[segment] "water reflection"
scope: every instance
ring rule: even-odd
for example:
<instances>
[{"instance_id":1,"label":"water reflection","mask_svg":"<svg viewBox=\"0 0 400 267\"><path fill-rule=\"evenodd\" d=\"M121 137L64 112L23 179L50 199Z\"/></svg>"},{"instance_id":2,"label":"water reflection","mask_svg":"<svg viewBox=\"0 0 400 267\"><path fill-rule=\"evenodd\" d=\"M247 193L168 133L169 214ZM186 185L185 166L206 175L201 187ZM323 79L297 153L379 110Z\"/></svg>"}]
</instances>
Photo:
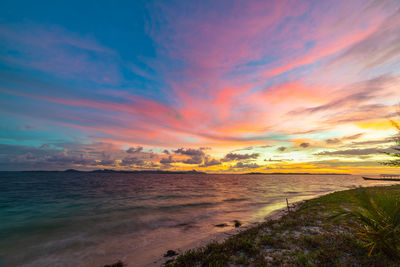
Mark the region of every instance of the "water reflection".
<instances>
[{"instance_id":1,"label":"water reflection","mask_svg":"<svg viewBox=\"0 0 400 267\"><path fill-rule=\"evenodd\" d=\"M2 173L0 177L0 214L3 219L0 225L0 256L7 265L51 266L100 265L120 259L141 266L152 264L168 249L177 249L197 245L214 234L234 228L233 220L240 220L244 225L260 221L273 210L286 207L286 197L291 202L312 198L330 192L360 186L369 186L389 183L377 181L364 181L360 176L336 175L275 175L224 175L124 174L48 173ZM221 229L214 225L225 223L229 226Z\"/></svg>"}]
</instances>

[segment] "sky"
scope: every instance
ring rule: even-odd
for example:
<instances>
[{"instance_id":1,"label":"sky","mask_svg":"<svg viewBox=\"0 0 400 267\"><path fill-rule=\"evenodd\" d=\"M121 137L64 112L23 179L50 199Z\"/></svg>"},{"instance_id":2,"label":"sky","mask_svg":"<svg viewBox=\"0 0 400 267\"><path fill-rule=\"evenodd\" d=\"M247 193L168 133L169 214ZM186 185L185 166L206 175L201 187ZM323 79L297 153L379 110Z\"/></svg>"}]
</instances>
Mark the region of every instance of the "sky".
<instances>
[{"instance_id":1,"label":"sky","mask_svg":"<svg viewBox=\"0 0 400 267\"><path fill-rule=\"evenodd\" d=\"M389 121L398 119L400 96L400 1L396 0L256 1L17 1L2 0L0 6L0 170L62 170L70 168L82 170L102 169L133 170L195 170L213 173L274 172L394 173L399 170L381 165L394 145L391 138L397 132Z\"/></svg>"}]
</instances>

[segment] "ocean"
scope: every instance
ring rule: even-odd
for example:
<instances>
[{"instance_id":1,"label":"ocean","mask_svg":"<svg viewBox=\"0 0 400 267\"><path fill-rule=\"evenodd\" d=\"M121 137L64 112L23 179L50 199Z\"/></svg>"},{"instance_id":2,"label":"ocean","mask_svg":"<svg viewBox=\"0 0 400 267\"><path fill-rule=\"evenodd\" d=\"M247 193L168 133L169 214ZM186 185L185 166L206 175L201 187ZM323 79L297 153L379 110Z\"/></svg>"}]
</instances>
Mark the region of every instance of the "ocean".
<instances>
[{"instance_id":1,"label":"ocean","mask_svg":"<svg viewBox=\"0 0 400 267\"><path fill-rule=\"evenodd\" d=\"M316 197L330 192L362 186L382 185L388 182L364 181L360 176L348 175L244 175L222 174L158 174L55 172L0 172L0 266L101 266L121 260L131 266L159 266L164 262L163 255L169 249L180 251L203 244L218 234L235 228L233 220L241 221L244 227L263 220L272 211L285 207L287 197L290 203ZM223 223L229 225L225 227L214 226Z\"/></svg>"}]
</instances>

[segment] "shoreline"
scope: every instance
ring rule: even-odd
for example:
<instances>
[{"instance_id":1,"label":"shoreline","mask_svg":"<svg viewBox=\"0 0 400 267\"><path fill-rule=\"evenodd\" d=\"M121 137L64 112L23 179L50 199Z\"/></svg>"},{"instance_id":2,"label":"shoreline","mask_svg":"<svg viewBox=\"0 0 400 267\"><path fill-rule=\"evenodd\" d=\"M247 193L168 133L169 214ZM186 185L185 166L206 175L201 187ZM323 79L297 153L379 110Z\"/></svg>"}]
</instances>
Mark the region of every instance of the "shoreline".
<instances>
[{"instance_id":1,"label":"shoreline","mask_svg":"<svg viewBox=\"0 0 400 267\"><path fill-rule=\"evenodd\" d=\"M202 239L194 241L187 245L182 248L178 248L171 251L178 252L177 256L184 254L187 250L195 250L205 246L212 242L216 242L220 243L225 241L230 238L235 236L260 224L270 220L278 220L284 216L288 214L287 207L284 207L273 210L264 217L263 221L257 222L253 222L243 226L237 227L239 228L228 229L224 231L213 233L206 237ZM165 257L161 255L157 260L153 262L151 266L163 266L173 258L169 257ZM290 210L295 209L302 203L309 200L316 199L320 197L331 193L328 193L305 200L300 200L289 204Z\"/></svg>"},{"instance_id":2,"label":"shoreline","mask_svg":"<svg viewBox=\"0 0 400 267\"><path fill-rule=\"evenodd\" d=\"M194 241L187 245L182 248L173 249L173 251L178 252L178 256L183 254L189 250L195 250L203 247L212 242L223 242L228 239L242 232L250 229L255 227L260 224L264 223L270 220L278 220L289 213L287 211L287 206L273 210L265 216L262 221L257 222L253 222L241 227L237 228L229 229L220 232L212 233L208 236L199 240ZM295 210L303 203L337 192L347 191L352 189L346 189L348 190L343 190L324 193L304 200L300 200L290 203L289 204L289 209ZM151 266L162 266L170 260L177 257L165 257L161 255Z\"/></svg>"},{"instance_id":3,"label":"shoreline","mask_svg":"<svg viewBox=\"0 0 400 267\"><path fill-rule=\"evenodd\" d=\"M392 261L379 254L364 258L369 252L357 242L356 235L348 227L326 220L333 215L332 207L348 203L345 197L358 189L349 189L324 194L310 199L294 202L289 205L291 212L287 212L287 207L274 210L265 217L263 222L255 223L236 229L232 229L219 233L213 239L204 240L195 246L191 246L178 250L179 255L174 257L164 257L162 261L157 261L158 265L175 266L191 266L191 264L210 264L209 260L215 257L214 263L229 262L230 265L254 265L255 256L248 257L229 254L232 249L232 244L242 246L243 240L251 236L246 246L255 247L258 252L248 252L255 254L259 253L266 254L261 260L264 264L293 265L306 263L311 265L325 261L330 264L331 257L336 258L340 254L343 259L339 264L373 264L382 261L390 263ZM384 192L393 190L400 194L400 184L392 185L363 187L370 191ZM335 244L336 240L352 243L346 255L339 251L343 249L338 245L338 250L322 257L322 252L336 249ZM313 255L312 249L318 251L317 256ZM360 254L351 255L353 250ZM304 243L299 246L297 239ZM326 240L333 242L332 247ZM282 231L282 226L287 227Z\"/></svg>"}]
</instances>

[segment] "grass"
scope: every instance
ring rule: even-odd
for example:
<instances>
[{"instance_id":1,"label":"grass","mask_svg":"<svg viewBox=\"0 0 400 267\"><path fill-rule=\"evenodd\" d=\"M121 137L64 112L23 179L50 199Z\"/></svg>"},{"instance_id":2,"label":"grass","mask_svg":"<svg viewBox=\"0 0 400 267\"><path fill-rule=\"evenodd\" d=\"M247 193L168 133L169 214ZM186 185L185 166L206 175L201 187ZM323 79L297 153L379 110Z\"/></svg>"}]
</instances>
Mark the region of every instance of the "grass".
<instances>
[{"instance_id":1,"label":"grass","mask_svg":"<svg viewBox=\"0 0 400 267\"><path fill-rule=\"evenodd\" d=\"M374 194L373 192L369 192L363 188L359 188L354 194L353 201L353 205L342 209L338 216L347 218L354 222L349 224L351 226L356 230L359 237L370 250L369 255L371 255L374 250L378 250L390 257L394 259L400 260L400 196L393 194Z\"/></svg>"},{"instance_id":2,"label":"grass","mask_svg":"<svg viewBox=\"0 0 400 267\"><path fill-rule=\"evenodd\" d=\"M249 229L245 230L221 243L211 242L205 247L189 250L169 263L165 266L228 266L232 265L243 266L358 266L399 266L400 262L398 258L387 253L383 247L377 243L371 252L371 240L360 237L360 227L354 227L362 225L357 216L344 213L344 211L352 211L356 207L360 207L358 200L363 193L358 189L344 191L337 192L318 198L301 203L290 213L277 220L270 220ZM381 205L381 198L400 198L400 185L386 187L372 187L361 190L371 197L377 206ZM399 237L399 231L392 232L397 241ZM385 236L387 243L393 243L389 236ZM340 214L336 218L332 219L333 214ZM383 217L390 216L385 213Z\"/></svg>"}]
</instances>

